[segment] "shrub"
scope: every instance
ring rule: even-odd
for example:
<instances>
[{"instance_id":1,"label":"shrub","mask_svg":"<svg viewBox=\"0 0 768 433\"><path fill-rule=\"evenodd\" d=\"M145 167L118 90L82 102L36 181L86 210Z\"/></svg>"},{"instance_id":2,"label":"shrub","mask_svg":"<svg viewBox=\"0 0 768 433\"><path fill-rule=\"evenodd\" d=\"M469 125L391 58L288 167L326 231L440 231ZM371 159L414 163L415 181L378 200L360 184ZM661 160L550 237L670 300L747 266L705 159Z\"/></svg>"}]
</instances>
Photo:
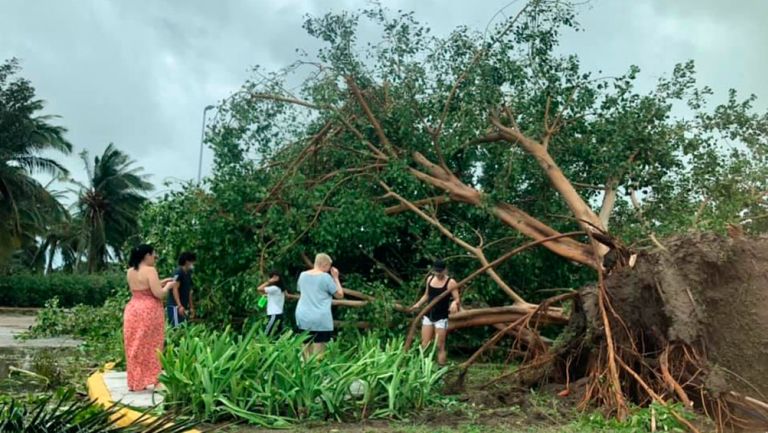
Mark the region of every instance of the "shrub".
<instances>
[{"instance_id":1,"label":"shrub","mask_svg":"<svg viewBox=\"0 0 768 433\"><path fill-rule=\"evenodd\" d=\"M0 306L15 307L43 307L47 301L55 297L59 300L59 305L66 308L81 304L95 306L101 306L109 296L121 290L127 291L124 275L113 273L84 275L55 273L47 275L39 274L18 274L7 276L0 276Z\"/></svg>"},{"instance_id":2,"label":"shrub","mask_svg":"<svg viewBox=\"0 0 768 433\"><path fill-rule=\"evenodd\" d=\"M612 418L607 418L597 412L586 415L576 423L578 430L585 432L592 432L613 431L619 433L641 433L653 431L682 433L687 429L674 415L676 414L690 420L693 416L681 404L677 403L664 406L655 402L644 408L636 408L628 418L622 421Z\"/></svg>"},{"instance_id":3,"label":"shrub","mask_svg":"<svg viewBox=\"0 0 768 433\"><path fill-rule=\"evenodd\" d=\"M130 295L126 292L117 294L109 298L100 306L78 305L71 309L67 309L60 307L58 299L54 298L46 302L45 308L38 312L35 324L29 332L24 335L25 338L68 336L83 340L84 344L81 348L92 366L100 366L107 362L114 362L119 365L123 363L124 359L122 328L124 307Z\"/></svg>"},{"instance_id":4,"label":"shrub","mask_svg":"<svg viewBox=\"0 0 768 433\"><path fill-rule=\"evenodd\" d=\"M271 340L254 326L246 335L238 335L229 330L211 331L191 326L183 337L167 346L162 358L164 372L160 379L167 389L166 401L191 412L197 418L213 421L238 419L261 425L274 427L288 424L295 420L307 420L379 418L398 418L441 400L438 387L446 370L435 368L431 354L417 349L405 352L402 339L386 341L370 336L342 345L332 343L323 357L313 358L306 362L302 358L303 338L287 333L277 340Z\"/></svg>"}]
</instances>

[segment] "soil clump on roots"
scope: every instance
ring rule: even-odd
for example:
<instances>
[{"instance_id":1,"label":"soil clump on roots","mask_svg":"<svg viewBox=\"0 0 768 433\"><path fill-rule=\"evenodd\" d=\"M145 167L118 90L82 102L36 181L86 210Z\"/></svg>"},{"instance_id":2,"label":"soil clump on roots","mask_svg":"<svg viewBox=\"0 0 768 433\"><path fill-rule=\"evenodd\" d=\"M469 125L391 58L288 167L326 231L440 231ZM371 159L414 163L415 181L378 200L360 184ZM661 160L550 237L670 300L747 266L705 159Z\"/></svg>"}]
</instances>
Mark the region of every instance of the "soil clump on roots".
<instances>
[{"instance_id":1,"label":"soil clump on roots","mask_svg":"<svg viewBox=\"0 0 768 433\"><path fill-rule=\"evenodd\" d=\"M768 393L768 238L725 238L710 235L671 239L664 244L669 251L643 256L634 269L624 269L606 280L613 306L630 328L657 331L671 344L682 343L701 349L707 363L704 382L710 393L720 393L733 391L762 400Z\"/></svg>"},{"instance_id":2,"label":"soil clump on roots","mask_svg":"<svg viewBox=\"0 0 768 433\"><path fill-rule=\"evenodd\" d=\"M731 238L708 234L696 234L664 240L664 249L638 255L635 267L623 267L602 278L599 284L582 289L574 304L570 322L557 344L548 353L524 363L517 378L527 386L546 382L563 384L582 408L599 407L612 414L624 416L630 403L644 405L654 401L664 404L677 401L712 418L721 430L732 428L768 428L768 269L768 237L748 238Z\"/></svg>"}]
</instances>

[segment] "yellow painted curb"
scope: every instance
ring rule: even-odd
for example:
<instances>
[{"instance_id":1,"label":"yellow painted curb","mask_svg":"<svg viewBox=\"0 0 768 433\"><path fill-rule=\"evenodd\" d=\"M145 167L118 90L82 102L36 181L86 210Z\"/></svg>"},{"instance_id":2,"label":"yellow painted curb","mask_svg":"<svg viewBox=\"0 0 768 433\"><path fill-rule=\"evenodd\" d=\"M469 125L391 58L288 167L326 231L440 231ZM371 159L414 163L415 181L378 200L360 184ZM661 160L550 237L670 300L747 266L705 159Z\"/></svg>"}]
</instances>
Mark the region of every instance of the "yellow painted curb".
<instances>
[{"instance_id":1,"label":"yellow painted curb","mask_svg":"<svg viewBox=\"0 0 768 433\"><path fill-rule=\"evenodd\" d=\"M104 372L100 371L92 374L87 380L87 385L89 398L93 400L105 408L111 407L115 404L112 400L112 397L105 383L103 373L112 369L112 365L109 364L104 367ZM155 416L145 415L135 410L125 407L124 406L111 415L111 419L116 420L116 425L120 427L124 427L132 424L139 420L143 423L151 423L157 420ZM184 433L202 433L196 429L191 429Z\"/></svg>"}]
</instances>

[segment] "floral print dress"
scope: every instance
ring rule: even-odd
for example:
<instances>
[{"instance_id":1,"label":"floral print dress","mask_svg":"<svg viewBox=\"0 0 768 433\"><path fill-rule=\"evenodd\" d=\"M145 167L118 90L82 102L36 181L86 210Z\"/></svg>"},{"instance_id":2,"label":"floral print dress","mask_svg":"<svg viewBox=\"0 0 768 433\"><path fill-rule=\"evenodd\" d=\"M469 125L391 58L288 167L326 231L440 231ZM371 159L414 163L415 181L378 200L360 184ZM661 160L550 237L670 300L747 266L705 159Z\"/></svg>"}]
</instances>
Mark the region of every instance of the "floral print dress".
<instances>
[{"instance_id":1,"label":"floral print dress","mask_svg":"<svg viewBox=\"0 0 768 433\"><path fill-rule=\"evenodd\" d=\"M158 299L148 290L132 291L132 297L126 306L124 312L124 341L128 387L130 391L138 391L146 389L149 385L157 385L161 367L159 356L163 349L164 341L164 310L162 301Z\"/></svg>"}]
</instances>

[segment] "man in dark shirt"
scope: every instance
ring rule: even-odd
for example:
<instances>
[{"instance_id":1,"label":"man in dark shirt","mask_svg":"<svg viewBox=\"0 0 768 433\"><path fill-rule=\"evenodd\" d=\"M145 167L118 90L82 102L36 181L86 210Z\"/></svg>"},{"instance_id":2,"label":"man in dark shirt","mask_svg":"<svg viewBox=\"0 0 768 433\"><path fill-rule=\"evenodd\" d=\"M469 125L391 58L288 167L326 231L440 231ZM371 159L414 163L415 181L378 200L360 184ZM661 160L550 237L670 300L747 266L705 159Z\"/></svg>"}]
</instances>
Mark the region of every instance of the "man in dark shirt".
<instances>
[{"instance_id":1,"label":"man in dark shirt","mask_svg":"<svg viewBox=\"0 0 768 433\"><path fill-rule=\"evenodd\" d=\"M168 297L167 308L168 318L171 326L175 327L186 321L189 318L194 317L195 312L192 297L192 293L193 285L191 275L196 259L195 253L189 252L184 252L179 256L178 263L179 266L174 273L175 283L171 293Z\"/></svg>"}]
</instances>

